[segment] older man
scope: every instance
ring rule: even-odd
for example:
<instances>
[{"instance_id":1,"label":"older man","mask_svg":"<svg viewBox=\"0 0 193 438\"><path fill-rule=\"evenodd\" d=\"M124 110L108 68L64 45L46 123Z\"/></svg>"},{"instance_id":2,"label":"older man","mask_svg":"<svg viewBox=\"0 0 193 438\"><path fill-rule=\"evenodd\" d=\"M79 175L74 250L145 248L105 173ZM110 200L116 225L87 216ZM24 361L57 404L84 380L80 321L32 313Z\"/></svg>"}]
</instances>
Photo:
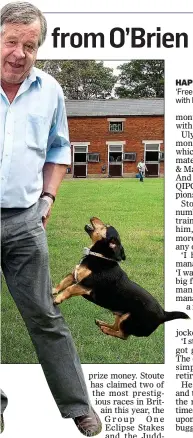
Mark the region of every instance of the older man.
<instances>
[{"instance_id":1,"label":"older man","mask_svg":"<svg viewBox=\"0 0 193 438\"><path fill-rule=\"evenodd\" d=\"M2 252L2 267L8 288L24 320L34 345L48 383L62 416L73 418L80 431L87 436L92 436L101 432L101 422L90 404L80 362L70 333L58 308L53 305L45 227L60 184L71 161L66 115L62 90L55 79L34 67L38 48L45 40L47 27L45 18L37 8L26 2L7 3L1 10L1 121L2 129L0 139L2 153L1 158L1 192Z\"/></svg>"},{"instance_id":2,"label":"older man","mask_svg":"<svg viewBox=\"0 0 193 438\"><path fill-rule=\"evenodd\" d=\"M143 182L144 174L145 176L145 171L149 172L148 171L148 170L144 161L143 157L142 157L140 162L139 162L137 166L139 173L140 178L140 182Z\"/></svg>"}]
</instances>

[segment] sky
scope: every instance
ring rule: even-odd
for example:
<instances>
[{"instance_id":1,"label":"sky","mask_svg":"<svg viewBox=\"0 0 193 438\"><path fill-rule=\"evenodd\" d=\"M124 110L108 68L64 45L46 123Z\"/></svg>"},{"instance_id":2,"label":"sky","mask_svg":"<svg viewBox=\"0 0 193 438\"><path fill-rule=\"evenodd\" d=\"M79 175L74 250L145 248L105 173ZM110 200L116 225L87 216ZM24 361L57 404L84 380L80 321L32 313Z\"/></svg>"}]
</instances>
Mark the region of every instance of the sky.
<instances>
[{"instance_id":1,"label":"sky","mask_svg":"<svg viewBox=\"0 0 193 438\"><path fill-rule=\"evenodd\" d=\"M116 75L117 75L121 72L116 68L120 65L124 63L129 62L129 60L125 61L102 61L104 62L104 66L107 67L113 68L115 76Z\"/></svg>"}]
</instances>

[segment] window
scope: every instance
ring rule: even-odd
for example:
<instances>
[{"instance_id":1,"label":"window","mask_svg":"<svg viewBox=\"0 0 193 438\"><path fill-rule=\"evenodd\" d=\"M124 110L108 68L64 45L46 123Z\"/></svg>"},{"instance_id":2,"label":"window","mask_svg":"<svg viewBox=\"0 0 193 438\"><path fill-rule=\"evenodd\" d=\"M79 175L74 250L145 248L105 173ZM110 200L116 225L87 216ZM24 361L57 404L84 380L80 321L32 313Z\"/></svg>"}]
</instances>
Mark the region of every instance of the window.
<instances>
[{"instance_id":1,"label":"window","mask_svg":"<svg viewBox=\"0 0 193 438\"><path fill-rule=\"evenodd\" d=\"M75 146L74 147L74 152L77 153L86 153L87 151L87 146L80 146L82 145L78 146L79 145Z\"/></svg>"},{"instance_id":2,"label":"window","mask_svg":"<svg viewBox=\"0 0 193 438\"><path fill-rule=\"evenodd\" d=\"M147 142L146 147L146 151L158 151L159 149L159 144L148 144Z\"/></svg>"},{"instance_id":3,"label":"window","mask_svg":"<svg viewBox=\"0 0 193 438\"><path fill-rule=\"evenodd\" d=\"M88 153L87 156L87 161L90 162L99 162L100 160L100 154L98 153Z\"/></svg>"},{"instance_id":4,"label":"window","mask_svg":"<svg viewBox=\"0 0 193 438\"><path fill-rule=\"evenodd\" d=\"M134 152L127 152L129 153L124 153L123 159L125 160L123 161L136 161L136 153Z\"/></svg>"},{"instance_id":5,"label":"window","mask_svg":"<svg viewBox=\"0 0 193 438\"><path fill-rule=\"evenodd\" d=\"M110 145L109 148L109 152L122 152L122 145Z\"/></svg>"},{"instance_id":6,"label":"window","mask_svg":"<svg viewBox=\"0 0 193 438\"><path fill-rule=\"evenodd\" d=\"M123 130L123 122L121 121L117 122L113 121L110 121L109 124L109 131L112 132L122 132Z\"/></svg>"}]
</instances>

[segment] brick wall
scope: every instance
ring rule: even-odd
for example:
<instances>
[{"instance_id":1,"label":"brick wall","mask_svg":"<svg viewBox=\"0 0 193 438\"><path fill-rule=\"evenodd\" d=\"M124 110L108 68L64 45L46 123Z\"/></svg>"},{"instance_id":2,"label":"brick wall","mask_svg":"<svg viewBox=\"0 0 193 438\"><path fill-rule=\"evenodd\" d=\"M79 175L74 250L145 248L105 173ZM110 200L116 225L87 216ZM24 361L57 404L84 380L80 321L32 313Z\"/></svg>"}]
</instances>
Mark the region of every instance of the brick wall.
<instances>
[{"instance_id":1,"label":"brick wall","mask_svg":"<svg viewBox=\"0 0 193 438\"><path fill-rule=\"evenodd\" d=\"M106 117L69 117L68 119L70 138L70 142L90 142L88 152L100 152L100 163L88 163L88 175L102 175L101 169L103 165L108 165L108 147L106 142L113 141L125 141L124 152L137 152L136 162L124 162L123 167L123 173L132 175L136 174L136 167L138 162L144 154L144 147L143 140L164 140L164 116L134 116L130 117L119 117L126 119L123 123L123 132L114 133L109 131L109 123ZM162 161L160 164L160 174L164 174L164 165ZM163 151L163 144L161 148Z\"/></svg>"}]
</instances>

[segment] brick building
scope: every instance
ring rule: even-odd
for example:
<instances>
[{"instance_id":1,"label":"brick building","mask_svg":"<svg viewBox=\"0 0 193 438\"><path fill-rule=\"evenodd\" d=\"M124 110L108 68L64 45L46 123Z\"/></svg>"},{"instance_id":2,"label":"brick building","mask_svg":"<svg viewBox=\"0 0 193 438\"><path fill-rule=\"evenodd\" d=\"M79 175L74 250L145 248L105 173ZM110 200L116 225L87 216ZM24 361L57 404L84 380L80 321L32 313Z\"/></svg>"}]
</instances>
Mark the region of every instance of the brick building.
<instances>
[{"instance_id":1,"label":"brick building","mask_svg":"<svg viewBox=\"0 0 193 438\"><path fill-rule=\"evenodd\" d=\"M163 176L164 172L164 99L116 99L114 100L67 100L66 105L69 128L70 138L72 146L72 166L68 169L69 177L135 177L137 172L137 164L143 156L148 170L146 177L158 177Z\"/></svg>"}]
</instances>

